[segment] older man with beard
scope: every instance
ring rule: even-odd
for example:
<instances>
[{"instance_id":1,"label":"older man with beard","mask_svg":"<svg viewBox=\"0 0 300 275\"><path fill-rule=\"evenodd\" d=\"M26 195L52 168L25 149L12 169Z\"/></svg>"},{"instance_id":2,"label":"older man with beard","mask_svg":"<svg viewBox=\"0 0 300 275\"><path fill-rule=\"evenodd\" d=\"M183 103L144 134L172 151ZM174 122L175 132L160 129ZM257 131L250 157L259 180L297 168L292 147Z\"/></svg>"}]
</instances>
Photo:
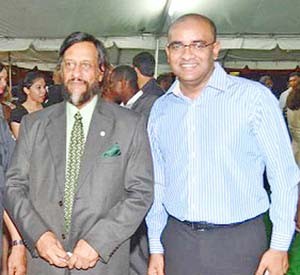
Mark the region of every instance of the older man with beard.
<instances>
[{"instance_id":1,"label":"older man with beard","mask_svg":"<svg viewBox=\"0 0 300 275\"><path fill-rule=\"evenodd\" d=\"M10 214L21 233L27 248L31 255L28 259L28 274L58 275L67 274L88 274L119 275L128 274L129 262L129 239L141 222L151 203L153 194L152 179L152 161L146 132L144 119L137 114L113 104L103 102L98 95L101 90L101 83L107 67L106 53L102 43L89 34L76 32L66 38L60 49L60 63L65 93L66 101L27 116L22 121L19 138L11 166L8 172L7 189L7 206Z\"/></svg>"}]
</instances>

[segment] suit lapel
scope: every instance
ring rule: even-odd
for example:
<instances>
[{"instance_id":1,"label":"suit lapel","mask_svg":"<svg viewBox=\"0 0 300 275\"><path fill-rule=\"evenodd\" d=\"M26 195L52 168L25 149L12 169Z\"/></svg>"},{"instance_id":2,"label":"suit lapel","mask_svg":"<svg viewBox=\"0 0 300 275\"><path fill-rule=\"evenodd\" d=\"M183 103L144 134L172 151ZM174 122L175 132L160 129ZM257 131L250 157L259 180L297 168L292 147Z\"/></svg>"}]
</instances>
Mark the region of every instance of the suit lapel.
<instances>
[{"instance_id":1,"label":"suit lapel","mask_svg":"<svg viewBox=\"0 0 300 275\"><path fill-rule=\"evenodd\" d=\"M49 116L49 123L46 128L46 133L50 147L49 149L51 153L56 173L55 173L60 190L63 194L64 190L65 178L66 154L66 108L65 103L61 103L57 105L58 110Z\"/></svg>"},{"instance_id":2,"label":"suit lapel","mask_svg":"<svg viewBox=\"0 0 300 275\"><path fill-rule=\"evenodd\" d=\"M78 180L77 193L84 182L87 176L97 161L97 159L101 157L101 152L108 146L111 141L111 137L114 125L114 120L112 116L108 115L110 112L107 108L104 110L106 106L105 105L100 98L95 108L89 128L87 139L85 145L84 153L82 157L80 172Z\"/></svg>"}]
</instances>

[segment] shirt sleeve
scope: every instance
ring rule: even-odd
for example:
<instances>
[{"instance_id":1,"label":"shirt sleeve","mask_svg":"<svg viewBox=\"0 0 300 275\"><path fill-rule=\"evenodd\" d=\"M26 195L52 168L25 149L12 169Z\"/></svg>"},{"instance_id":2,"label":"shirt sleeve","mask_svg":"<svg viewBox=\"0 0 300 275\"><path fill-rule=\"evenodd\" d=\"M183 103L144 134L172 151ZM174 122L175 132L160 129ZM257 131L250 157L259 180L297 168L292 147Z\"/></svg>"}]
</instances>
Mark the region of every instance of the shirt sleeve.
<instances>
[{"instance_id":1,"label":"shirt sleeve","mask_svg":"<svg viewBox=\"0 0 300 275\"><path fill-rule=\"evenodd\" d=\"M290 245L295 229L295 224L294 220L296 209L298 194L297 184L299 183L300 176L299 169L295 162L286 126L277 101L267 90L261 88L256 98L253 115L251 121L252 125L252 129L256 138L259 147L265 159L268 180L271 188L271 201L269 213L273 225L270 248L287 251Z\"/></svg>"},{"instance_id":2,"label":"shirt sleeve","mask_svg":"<svg viewBox=\"0 0 300 275\"><path fill-rule=\"evenodd\" d=\"M165 164L163 156L159 146L157 126L155 122L159 120L157 117L155 119L155 110L152 110L150 116L148 124L148 132L150 143L153 161L154 169L154 201L152 206L146 217L146 221L148 229L149 249L151 254L164 252L163 246L161 242L161 235L167 222L168 214L165 209L163 205L164 194L165 190L165 172L164 170Z\"/></svg>"}]
</instances>

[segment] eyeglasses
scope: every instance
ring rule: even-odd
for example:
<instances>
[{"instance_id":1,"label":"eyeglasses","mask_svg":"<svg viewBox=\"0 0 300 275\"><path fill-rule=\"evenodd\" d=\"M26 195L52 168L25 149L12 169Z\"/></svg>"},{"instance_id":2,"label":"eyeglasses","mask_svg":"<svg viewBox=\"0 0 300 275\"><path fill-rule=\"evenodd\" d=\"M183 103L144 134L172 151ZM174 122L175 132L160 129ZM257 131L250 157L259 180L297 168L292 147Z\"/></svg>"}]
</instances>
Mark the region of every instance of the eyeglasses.
<instances>
[{"instance_id":1,"label":"eyeglasses","mask_svg":"<svg viewBox=\"0 0 300 275\"><path fill-rule=\"evenodd\" d=\"M73 60L64 60L63 63L64 68L69 71L73 71L76 67L77 66L77 62ZM95 65L87 61L81 61L83 62L79 62L79 66L80 70L84 71L86 72L91 70L94 66Z\"/></svg>"},{"instance_id":2,"label":"eyeglasses","mask_svg":"<svg viewBox=\"0 0 300 275\"><path fill-rule=\"evenodd\" d=\"M193 41L189 44L183 44L183 43L179 41L175 41L168 44L167 47L173 52L179 53L183 52L185 48L189 48L192 52L198 52L207 47L214 44L215 42L215 41L208 43L205 41L200 40L198 41Z\"/></svg>"}]
</instances>

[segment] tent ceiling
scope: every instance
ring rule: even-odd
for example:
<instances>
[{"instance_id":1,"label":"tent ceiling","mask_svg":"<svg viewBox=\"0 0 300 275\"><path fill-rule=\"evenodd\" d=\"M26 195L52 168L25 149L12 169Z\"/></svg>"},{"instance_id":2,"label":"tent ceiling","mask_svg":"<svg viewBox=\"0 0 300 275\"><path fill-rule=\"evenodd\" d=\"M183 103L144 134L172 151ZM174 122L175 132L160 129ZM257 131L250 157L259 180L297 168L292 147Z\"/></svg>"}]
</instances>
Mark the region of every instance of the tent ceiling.
<instances>
[{"instance_id":1,"label":"tent ceiling","mask_svg":"<svg viewBox=\"0 0 300 275\"><path fill-rule=\"evenodd\" d=\"M299 64L300 38L300 0L253 0L249 1L233 0L203 0L199 1L191 0L94 0L83 1L75 0L54 0L50 1L30 0L23 1L11 0L1 2L0 20L0 61L8 61L8 52L10 52L11 61L15 64L40 65L49 65L52 69L57 59L57 51L63 39L71 32L80 30L91 33L101 39L109 49L111 59L114 64L130 63L133 54L144 49L154 51L159 38L159 46L162 51L166 43L166 35L167 27L172 20L182 14L189 12L203 13L212 18L217 25L219 36L223 50L219 58L226 65L234 64L239 67L247 65L258 67L266 67L275 66L279 62L289 68L294 68ZM161 68L167 68L164 54L160 52L158 60ZM170 15L169 8L176 8L176 4L184 3L184 7Z\"/></svg>"}]
</instances>

